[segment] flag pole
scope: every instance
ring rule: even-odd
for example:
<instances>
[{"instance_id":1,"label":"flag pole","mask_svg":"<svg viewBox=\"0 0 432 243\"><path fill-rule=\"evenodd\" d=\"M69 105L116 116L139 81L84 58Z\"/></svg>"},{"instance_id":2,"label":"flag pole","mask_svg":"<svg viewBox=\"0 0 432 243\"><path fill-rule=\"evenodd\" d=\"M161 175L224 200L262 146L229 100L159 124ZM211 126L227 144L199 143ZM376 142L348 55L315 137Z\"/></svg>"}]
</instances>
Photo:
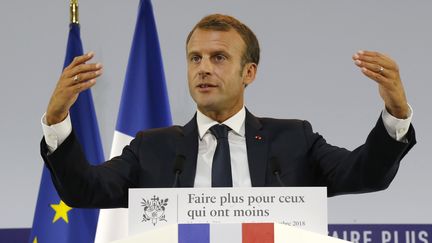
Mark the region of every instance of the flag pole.
<instances>
[{"instance_id":1,"label":"flag pole","mask_svg":"<svg viewBox=\"0 0 432 243\"><path fill-rule=\"evenodd\" d=\"M79 24L79 17L78 4L78 0L70 0L70 23L73 24Z\"/></svg>"}]
</instances>

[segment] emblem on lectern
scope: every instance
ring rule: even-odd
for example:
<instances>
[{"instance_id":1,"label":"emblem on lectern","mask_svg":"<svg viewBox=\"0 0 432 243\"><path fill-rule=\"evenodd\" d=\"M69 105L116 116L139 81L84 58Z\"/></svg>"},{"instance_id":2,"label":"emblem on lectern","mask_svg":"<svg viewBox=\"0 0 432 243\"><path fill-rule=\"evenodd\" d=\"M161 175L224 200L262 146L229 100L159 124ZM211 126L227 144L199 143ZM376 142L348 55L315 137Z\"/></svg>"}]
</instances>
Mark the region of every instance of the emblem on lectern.
<instances>
[{"instance_id":1,"label":"emblem on lectern","mask_svg":"<svg viewBox=\"0 0 432 243\"><path fill-rule=\"evenodd\" d=\"M168 198L164 199L160 199L159 197L153 196L154 197L149 200L143 198L141 204L144 208L144 211L143 218L142 222L146 222L150 221L154 226L160 221L164 221L167 222L165 218L165 207L167 206Z\"/></svg>"}]
</instances>

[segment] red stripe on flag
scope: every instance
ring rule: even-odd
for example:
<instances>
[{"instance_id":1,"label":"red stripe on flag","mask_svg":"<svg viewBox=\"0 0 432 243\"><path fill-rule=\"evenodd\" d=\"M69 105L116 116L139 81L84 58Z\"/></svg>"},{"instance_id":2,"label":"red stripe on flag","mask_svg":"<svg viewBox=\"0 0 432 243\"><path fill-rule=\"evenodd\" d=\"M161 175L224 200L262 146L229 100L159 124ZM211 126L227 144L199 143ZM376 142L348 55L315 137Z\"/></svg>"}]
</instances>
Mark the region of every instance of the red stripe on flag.
<instances>
[{"instance_id":1,"label":"red stripe on flag","mask_svg":"<svg viewBox=\"0 0 432 243\"><path fill-rule=\"evenodd\" d=\"M274 243L274 224L272 223L243 223L242 226L242 243Z\"/></svg>"}]
</instances>

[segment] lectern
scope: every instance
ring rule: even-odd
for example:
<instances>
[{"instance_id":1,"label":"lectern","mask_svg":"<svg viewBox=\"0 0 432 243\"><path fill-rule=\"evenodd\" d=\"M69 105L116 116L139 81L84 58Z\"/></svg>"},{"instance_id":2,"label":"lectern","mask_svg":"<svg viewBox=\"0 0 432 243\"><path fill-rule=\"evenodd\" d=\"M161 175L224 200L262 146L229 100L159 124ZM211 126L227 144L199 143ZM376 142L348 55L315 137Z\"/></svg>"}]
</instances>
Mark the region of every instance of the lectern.
<instances>
[{"instance_id":1,"label":"lectern","mask_svg":"<svg viewBox=\"0 0 432 243\"><path fill-rule=\"evenodd\" d=\"M348 242L327 236L327 195L326 188L318 187L297 187L255 188L185 188L163 189L129 189L129 208L128 212L129 224L129 237L114 242L118 243L133 243L144 242L173 243L177 242L186 243L256 243L291 242L299 243L306 242Z\"/></svg>"}]
</instances>

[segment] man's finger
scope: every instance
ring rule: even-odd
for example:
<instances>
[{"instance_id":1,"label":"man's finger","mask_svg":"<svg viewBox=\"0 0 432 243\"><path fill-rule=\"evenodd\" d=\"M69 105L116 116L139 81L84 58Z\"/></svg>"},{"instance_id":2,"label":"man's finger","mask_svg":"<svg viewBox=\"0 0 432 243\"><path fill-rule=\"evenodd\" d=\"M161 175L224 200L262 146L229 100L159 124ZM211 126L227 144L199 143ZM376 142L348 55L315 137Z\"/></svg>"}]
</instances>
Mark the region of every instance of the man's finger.
<instances>
[{"instance_id":1,"label":"man's finger","mask_svg":"<svg viewBox=\"0 0 432 243\"><path fill-rule=\"evenodd\" d=\"M101 63L93 63L91 64L81 64L65 72L65 76L71 77L76 75L82 73L93 71L97 71L102 69L102 67L103 67Z\"/></svg>"},{"instance_id":2,"label":"man's finger","mask_svg":"<svg viewBox=\"0 0 432 243\"><path fill-rule=\"evenodd\" d=\"M364 68L361 68L362 73L366 76L375 81L379 84L382 84L386 82L387 78L378 72L375 72L369 69L362 67Z\"/></svg>"},{"instance_id":3,"label":"man's finger","mask_svg":"<svg viewBox=\"0 0 432 243\"><path fill-rule=\"evenodd\" d=\"M380 53L375 51L359 50L361 51L356 52L360 55L368 56L373 57L379 57L380 55Z\"/></svg>"},{"instance_id":4,"label":"man's finger","mask_svg":"<svg viewBox=\"0 0 432 243\"><path fill-rule=\"evenodd\" d=\"M378 57L382 59L384 59L388 61L393 61L392 58L391 58L387 55L383 53L374 51L360 50L362 51L358 51L357 53L364 56L374 57Z\"/></svg>"},{"instance_id":5,"label":"man's finger","mask_svg":"<svg viewBox=\"0 0 432 243\"><path fill-rule=\"evenodd\" d=\"M64 81L60 81L65 84L63 85L69 86L81 81L86 81L92 78L85 78L81 77L83 73L92 72L101 72L103 67L102 68L102 64L98 63L94 63L92 64L81 64L73 68L68 70L64 70L62 74L62 80Z\"/></svg>"},{"instance_id":6,"label":"man's finger","mask_svg":"<svg viewBox=\"0 0 432 243\"><path fill-rule=\"evenodd\" d=\"M358 60L362 62L363 63L376 64L376 65L384 67L384 68L394 70L395 68L395 64L393 63L378 57L360 56L354 60Z\"/></svg>"},{"instance_id":7,"label":"man's finger","mask_svg":"<svg viewBox=\"0 0 432 243\"><path fill-rule=\"evenodd\" d=\"M101 75L102 75L102 70L96 70L98 71L93 71L77 74L70 78L70 82L69 86L74 86L79 83L87 82L90 80L95 79Z\"/></svg>"},{"instance_id":8,"label":"man's finger","mask_svg":"<svg viewBox=\"0 0 432 243\"><path fill-rule=\"evenodd\" d=\"M80 56L76 56L73 60L65 69L66 70L72 69L73 68L78 65L82 64L86 62L92 58L93 58L94 54L94 52L89 52L85 54Z\"/></svg>"},{"instance_id":9,"label":"man's finger","mask_svg":"<svg viewBox=\"0 0 432 243\"><path fill-rule=\"evenodd\" d=\"M378 64L363 62L359 60L356 60L355 63L358 66L362 68L365 68L371 71L379 74L385 77L389 77L392 76L390 70L385 68L382 66Z\"/></svg>"},{"instance_id":10,"label":"man's finger","mask_svg":"<svg viewBox=\"0 0 432 243\"><path fill-rule=\"evenodd\" d=\"M96 84L96 79L92 79L90 80L85 82L81 82L76 84L75 85L68 88L69 89L70 89L72 93L78 94L90 88Z\"/></svg>"},{"instance_id":11,"label":"man's finger","mask_svg":"<svg viewBox=\"0 0 432 243\"><path fill-rule=\"evenodd\" d=\"M370 51L358 51L357 53L353 55L353 60L359 60L365 62L374 63L384 67L384 68L398 71L398 67L394 60L392 59L388 56L384 54L378 52Z\"/></svg>"}]
</instances>

